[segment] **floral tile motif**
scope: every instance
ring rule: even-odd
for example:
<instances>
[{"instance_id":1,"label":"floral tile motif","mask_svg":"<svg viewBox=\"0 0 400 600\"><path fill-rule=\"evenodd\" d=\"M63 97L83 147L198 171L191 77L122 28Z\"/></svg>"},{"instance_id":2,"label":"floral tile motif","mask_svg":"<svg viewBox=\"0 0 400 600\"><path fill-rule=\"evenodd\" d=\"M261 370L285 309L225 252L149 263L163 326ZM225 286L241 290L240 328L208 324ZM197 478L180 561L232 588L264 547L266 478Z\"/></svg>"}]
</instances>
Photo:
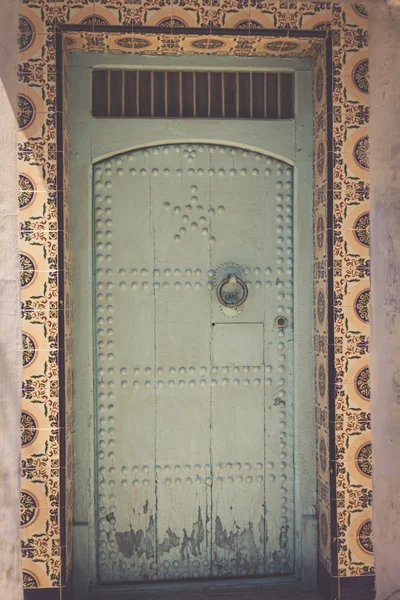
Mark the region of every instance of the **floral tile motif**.
<instances>
[{"instance_id":1,"label":"floral tile motif","mask_svg":"<svg viewBox=\"0 0 400 600\"><path fill-rule=\"evenodd\" d=\"M345 448L339 451L337 465L336 464L338 487L345 489L352 486L356 488L361 487L371 489L372 485L372 445L369 432L368 430L352 436Z\"/></svg>"},{"instance_id":2,"label":"floral tile motif","mask_svg":"<svg viewBox=\"0 0 400 600\"><path fill-rule=\"evenodd\" d=\"M198 27L197 20L195 11L185 10L181 3L172 3L172 13L171 17L165 12L161 11L152 11L151 16L149 13L147 24L149 25L157 20L157 26L162 27L170 27L171 29L176 31L185 27ZM226 15L225 25L228 26L227 22L229 18L229 12Z\"/></svg>"},{"instance_id":3,"label":"floral tile motif","mask_svg":"<svg viewBox=\"0 0 400 600\"><path fill-rule=\"evenodd\" d=\"M348 508L338 510L338 544L339 576L354 576L374 574L373 548L372 515L372 509L370 504L364 508L351 509L354 504L356 506L365 505L369 502L366 497L360 501L360 493L354 497Z\"/></svg>"},{"instance_id":4,"label":"floral tile motif","mask_svg":"<svg viewBox=\"0 0 400 600\"><path fill-rule=\"evenodd\" d=\"M47 551L48 547L44 551L35 548L27 550L25 553L22 548L22 560L23 582L24 589L33 589L42 588L59 587L61 582L61 562L59 550L55 557Z\"/></svg>"},{"instance_id":5,"label":"floral tile motif","mask_svg":"<svg viewBox=\"0 0 400 600\"><path fill-rule=\"evenodd\" d=\"M331 556L330 541L332 537L331 524L330 505L321 501L319 505L319 557L322 563L329 572L331 571Z\"/></svg>"},{"instance_id":6,"label":"floral tile motif","mask_svg":"<svg viewBox=\"0 0 400 600\"><path fill-rule=\"evenodd\" d=\"M21 528L27 528L28 534L32 532L32 528L33 524L39 517L45 522L45 517L40 517L40 513L39 509L54 509L58 510L60 508L59 487L59 470L55 470L55 475L48 478L45 482L41 481L31 480L25 477L22 482L20 501L21 509Z\"/></svg>"}]
</instances>

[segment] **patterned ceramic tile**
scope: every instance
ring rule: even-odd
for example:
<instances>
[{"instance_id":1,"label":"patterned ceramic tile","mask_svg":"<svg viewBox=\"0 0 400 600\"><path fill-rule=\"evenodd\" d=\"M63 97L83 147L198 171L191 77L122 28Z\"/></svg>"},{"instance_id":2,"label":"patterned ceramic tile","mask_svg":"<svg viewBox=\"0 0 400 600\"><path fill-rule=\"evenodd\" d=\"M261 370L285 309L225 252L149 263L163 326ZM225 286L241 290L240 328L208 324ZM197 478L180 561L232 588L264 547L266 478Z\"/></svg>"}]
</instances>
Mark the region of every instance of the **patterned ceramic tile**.
<instances>
[{"instance_id":1,"label":"patterned ceramic tile","mask_svg":"<svg viewBox=\"0 0 400 600\"><path fill-rule=\"evenodd\" d=\"M147 24L153 23L157 19L158 26L163 27L169 27L173 30L178 30L184 27L188 27L189 28L198 26L197 22L196 13L193 11L186 10L178 3L172 3L172 23L169 22L169 15L165 13L162 16L161 11L157 11L149 15ZM226 20L227 22L230 16L227 13Z\"/></svg>"},{"instance_id":2,"label":"patterned ceramic tile","mask_svg":"<svg viewBox=\"0 0 400 600\"><path fill-rule=\"evenodd\" d=\"M317 463L318 469L317 486L319 525L319 559L329 573L332 569L331 538L331 528L330 471L329 463L330 449L329 429L328 388L329 380L327 318L328 312L328 293L327 281L328 273L327 248L327 166L327 143L326 64L325 44L319 44L313 58L313 91L314 113L314 249L315 261L314 265L315 341L316 362L315 367L317 439ZM315 17L309 17L308 22L311 26Z\"/></svg>"},{"instance_id":3,"label":"patterned ceramic tile","mask_svg":"<svg viewBox=\"0 0 400 600\"><path fill-rule=\"evenodd\" d=\"M330 541L332 537L331 526L331 518L329 505L321 501L319 505L319 557L322 563L329 572L331 571L331 554Z\"/></svg>"},{"instance_id":4,"label":"patterned ceramic tile","mask_svg":"<svg viewBox=\"0 0 400 600\"><path fill-rule=\"evenodd\" d=\"M59 554L55 556L51 556L46 547L42 555L42 551L38 549L29 549L25 551L22 548L22 561L23 581L24 589L47 588L60 586L61 562Z\"/></svg>"},{"instance_id":5,"label":"patterned ceramic tile","mask_svg":"<svg viewBox=\"0 0 400 600\"><path fill-rule=\"evenodd\" d=\"M339 574L343 576L352 576L373 574L373 554L372 511L368 495L363 496L363 493L353 494L347 501L349 508L338 509L338 540L339 562ZM359 507L353 511L351 507L355 505Z\"/></svg>"}]
</instances>

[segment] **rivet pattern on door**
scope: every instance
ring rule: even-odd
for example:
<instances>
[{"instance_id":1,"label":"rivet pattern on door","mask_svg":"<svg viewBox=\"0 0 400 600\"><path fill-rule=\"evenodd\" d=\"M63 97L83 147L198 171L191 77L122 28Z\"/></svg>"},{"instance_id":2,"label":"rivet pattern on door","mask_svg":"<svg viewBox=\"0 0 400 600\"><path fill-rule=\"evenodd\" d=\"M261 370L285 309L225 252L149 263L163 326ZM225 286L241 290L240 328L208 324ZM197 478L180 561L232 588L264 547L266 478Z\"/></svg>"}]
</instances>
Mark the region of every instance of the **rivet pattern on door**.
<instances>
[{"instance_id":1,"label":"rivet pattern on door","mask_svg":"<svg viewBox=\"0 0 400 600\"><path fill-rule=\"evenodd\" d=\"M103 161L94 165L94 261L96 276L97 445L98 561L101 581L132 581L176 578L221 577L287 573L293 571L293 412L292 393L293 171L291 166L263 154L237 148L204 144L176 144L135 150ZM215 293L215 274L220 265L232 262L241 266L248 295L236 319L223 313ZM277 317L284 317L285 327L277 326Z\"/></svg>"}]
</instances>

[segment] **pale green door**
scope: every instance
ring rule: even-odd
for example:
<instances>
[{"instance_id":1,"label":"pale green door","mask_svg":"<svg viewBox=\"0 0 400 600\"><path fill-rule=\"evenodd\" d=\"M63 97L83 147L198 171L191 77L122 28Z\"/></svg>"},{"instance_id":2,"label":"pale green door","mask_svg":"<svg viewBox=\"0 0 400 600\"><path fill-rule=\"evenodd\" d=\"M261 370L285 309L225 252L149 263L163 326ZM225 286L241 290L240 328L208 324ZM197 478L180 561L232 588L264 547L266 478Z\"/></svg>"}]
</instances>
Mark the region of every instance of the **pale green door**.
<instances>
[{"instance_id":1,"label":"pale green door","mask_svg":"<svg viewBox=\"0 0 400 600\"><path fill-rule=\"evenodd\" d=\"M102 160L93 166L93 249L95 277L96 443L98 478L96 483L98 572L100 582L267 575L294 572L293 370L293 249L293 167L265 154L227 145L177 142L136 149Z\"/></svg>"}]
</instances>

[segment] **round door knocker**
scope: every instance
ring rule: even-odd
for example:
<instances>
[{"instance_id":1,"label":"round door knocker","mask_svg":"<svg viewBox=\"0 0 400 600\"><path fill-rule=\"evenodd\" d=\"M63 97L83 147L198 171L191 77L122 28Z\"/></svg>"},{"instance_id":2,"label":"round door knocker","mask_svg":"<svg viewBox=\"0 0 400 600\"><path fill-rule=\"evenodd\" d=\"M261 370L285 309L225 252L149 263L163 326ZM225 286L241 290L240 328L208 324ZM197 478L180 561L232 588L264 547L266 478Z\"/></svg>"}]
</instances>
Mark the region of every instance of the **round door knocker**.
<instances>
[{"instance_id":1,"label":"round door knocker","mask_svg":"<svg viewBox=\"0 0 400 600\"><path fill-rule=\"evenodd\" d=\"M248 294L248 288L245 282L239 277L235 273L231 273L218 284L216 292L218 300L222 306L230 308L238 308L246 301Z\"/></svg>"},{"instance_id":2,"label":"round door knocker","mask_svg":"<svg viewBox=\"0 0 400 600\"><path fill-rule=\"evenodd\" d=\"M220 310L225 317L232 318L237 318L242 311L244 303L248 296L248 287L245 281L245 273L241 266L232 262L227 262L220 265L214 273L213 281Z\"/></svg>"}]
</instances>

